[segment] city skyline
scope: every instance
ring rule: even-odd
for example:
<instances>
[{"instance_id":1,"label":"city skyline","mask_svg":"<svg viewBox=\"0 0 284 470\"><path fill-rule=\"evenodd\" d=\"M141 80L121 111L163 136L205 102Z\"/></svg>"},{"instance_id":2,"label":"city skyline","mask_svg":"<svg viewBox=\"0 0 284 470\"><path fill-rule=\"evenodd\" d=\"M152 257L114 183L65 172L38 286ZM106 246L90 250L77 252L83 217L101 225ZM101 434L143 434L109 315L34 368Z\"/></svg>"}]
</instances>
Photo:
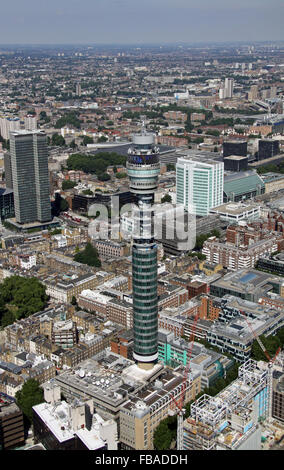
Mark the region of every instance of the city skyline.
<instances>
[{"instance_id":1,"label":"city skyline","mask_svg":"<svg viewBox=\"0 0 284 470\"><path fill-rule=\"evenodd\" d=\"M106 44L130 44L182 42L196 43L202 42L253 41L267 40L272 41L278 41L283 39L282 29L283 3L279 0L272 0L269 4L263 0L250 0L249 5L242 0L237 4L222 0L216 0L213 7L209 0L201 0L197 6L193 1L178 0L174 2L170 0L155 0L151 2L146 0L142 3L128 0L108 0L104 2L86 0L82 2L61 0L60 4L53 0L39 4L33 0L24 5L17 0L11 4L3 5L2 13L5 20L0 35L0 44L83 44L87 43Z\"/></svg>"}]
</instances>

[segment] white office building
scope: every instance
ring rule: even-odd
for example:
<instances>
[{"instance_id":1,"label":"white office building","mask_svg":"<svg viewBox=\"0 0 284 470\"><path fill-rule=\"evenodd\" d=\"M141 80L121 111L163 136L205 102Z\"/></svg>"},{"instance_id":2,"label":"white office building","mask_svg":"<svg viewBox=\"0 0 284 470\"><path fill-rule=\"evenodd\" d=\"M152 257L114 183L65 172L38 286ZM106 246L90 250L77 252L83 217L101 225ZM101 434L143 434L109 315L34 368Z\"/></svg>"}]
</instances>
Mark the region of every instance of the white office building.
<instances>
[{"instance_id":1,"label":"white office building","mask_svg":"<svg viewBox=\"0 0 284 470\"><path fill-rule=\"evenodd\" d=\"M221 205L223 201L224 171L224 166L223 162L212 160L202 161L197 157L186 157L178 158L176 168L176 198L177 204L181 204L190 212L200 216L207 216L211 208Z\"/></svg>"}]
</instances>

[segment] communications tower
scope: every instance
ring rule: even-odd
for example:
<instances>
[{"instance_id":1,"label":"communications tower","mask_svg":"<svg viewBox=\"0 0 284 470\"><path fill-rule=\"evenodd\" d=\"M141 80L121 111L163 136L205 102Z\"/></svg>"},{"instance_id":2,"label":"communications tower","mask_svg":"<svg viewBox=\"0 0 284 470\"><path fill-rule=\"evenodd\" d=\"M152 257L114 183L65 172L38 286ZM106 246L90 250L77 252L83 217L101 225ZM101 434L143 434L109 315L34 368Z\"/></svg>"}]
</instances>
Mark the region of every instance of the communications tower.
<instances>
[{"instance_id":1,"label":"communications tower","mask_svg":"<svg viewBox=\"0 0 284 470\"><path fill-rule=\"evenodd\" d=\"M134 228L132 250L132 270L133 304L134 346L133 357L139 367L150 370L158 359L158 308L157 285L157 245L154 238L153 209L155 191L158 185L158 179L160 171L159 150L155 145L155 135L146 131L144 123L144 117L142 117L142 128L140 134L134 134L132 140L133 144L128 151L127 170L130 182L130 191L136 195L136 206L134 210Z\"/></svg>"}]
</instances>

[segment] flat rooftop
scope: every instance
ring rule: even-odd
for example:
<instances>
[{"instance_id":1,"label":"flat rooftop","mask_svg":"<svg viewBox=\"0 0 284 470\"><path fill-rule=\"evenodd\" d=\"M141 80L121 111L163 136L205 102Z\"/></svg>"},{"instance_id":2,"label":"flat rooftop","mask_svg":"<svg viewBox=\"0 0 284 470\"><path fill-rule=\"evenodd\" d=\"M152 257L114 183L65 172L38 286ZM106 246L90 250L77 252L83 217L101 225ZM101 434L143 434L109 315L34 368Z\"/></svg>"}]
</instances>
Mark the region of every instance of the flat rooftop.
<instances>
[{"instance_id":1,"label":"flat rooftop","mask_svg":"<svg viewBox=\"0 0 284 470\"><path fill-rule=\"evenodd\" d=\"M255 204L245 203L234 203L230 202L230 203L220 205L215 207L211 209L210 210L211 213L220 213L236 215L240 215L246 212L254 211L258 209L261 207Z\"/></svg>"},{"instance_id":2,"label":"flat rooftop","mask_svg":"<svg viewBox=\"0 0 284 470\"><path fill-rule=\"evenodd\" d=\"M232 160L237 161L246 160L249 158L246 156L231 155L223 158L225 159L223 160Z\"/></svg>"}]
</instances>

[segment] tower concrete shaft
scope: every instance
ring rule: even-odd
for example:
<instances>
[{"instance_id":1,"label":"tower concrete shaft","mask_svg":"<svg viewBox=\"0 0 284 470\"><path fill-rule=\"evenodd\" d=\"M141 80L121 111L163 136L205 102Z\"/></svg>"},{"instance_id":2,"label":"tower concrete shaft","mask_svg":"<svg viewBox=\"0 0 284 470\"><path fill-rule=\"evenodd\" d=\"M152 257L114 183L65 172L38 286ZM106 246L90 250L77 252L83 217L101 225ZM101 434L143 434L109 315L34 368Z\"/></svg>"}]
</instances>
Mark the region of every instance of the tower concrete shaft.
<instances>
[{"instance_id":1,"label":"tower concrete shaft","mask_svg":"<svg viewBox=\"0 0 284 470\"><path fill-rule=\"evenodd\" d=\"M154 198L154 193L157 188L160 170L159 157L159 150L154 143L154 135L146 132L143 124L141 134L133 134L133 145L129 150L127 162L127 170L130 181L130 189L136 196L137 203L134 212L134 227L132 251L132 274L133 294L134 358L140 367L148 368L157 361L158 355L158 307L157 284L157 245L154 238L153 210Z\"/></svg>"}]
</instances>

